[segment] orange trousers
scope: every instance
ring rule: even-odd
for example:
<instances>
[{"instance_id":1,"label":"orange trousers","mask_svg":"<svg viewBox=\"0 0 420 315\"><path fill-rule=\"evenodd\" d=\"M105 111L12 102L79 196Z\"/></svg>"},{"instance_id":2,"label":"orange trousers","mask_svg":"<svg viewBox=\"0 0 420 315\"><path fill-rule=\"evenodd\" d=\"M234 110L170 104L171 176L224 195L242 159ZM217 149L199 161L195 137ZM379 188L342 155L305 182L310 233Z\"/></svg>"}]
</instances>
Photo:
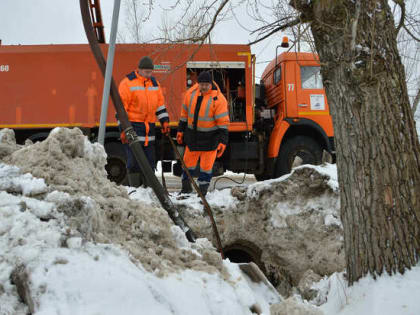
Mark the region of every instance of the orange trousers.
<instances>
[{"instance_id":1,"label":"orange trousers","mask_svg":"<svg viewBox=\"0 0 420 315\"><path fill-rule=\"evenodd\" d=\"M215 160L216 160L217 150L209 151L190 151L187 145L184 155L184 162L189 171L193 172L197 166L199 159L200 161L200 173L198 179L198 185L209 185L212 177L212 170ZM182 180L186 180L188 177L184 171L182 175Z\"/></svg>"}]
</instances>

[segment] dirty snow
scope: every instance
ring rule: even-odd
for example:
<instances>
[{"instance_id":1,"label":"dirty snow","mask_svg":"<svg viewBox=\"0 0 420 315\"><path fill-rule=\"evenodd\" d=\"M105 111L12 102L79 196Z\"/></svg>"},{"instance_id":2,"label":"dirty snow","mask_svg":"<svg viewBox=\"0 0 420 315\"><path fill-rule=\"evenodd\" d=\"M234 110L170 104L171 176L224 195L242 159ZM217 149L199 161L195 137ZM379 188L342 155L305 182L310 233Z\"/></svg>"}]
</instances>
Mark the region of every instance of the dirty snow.
<instances>
[{"instance_id":1,"label":"dirty snow","mask_svg":"<svg viewBox=\"0 0 420 315\"><path fill-rule=\"evenodd\" d=\"M20 175L20 170L16 167L8 167L3 164L0 167L0 190L2 190L10 192L21 193L26 196L41 194L46 192L46 185L43 179L34 178L30 173L23 174L25 175Z\"/></svg>"},{"instance_id":2,"label":"dirty snow","mask_svg":"<svg viewBox=\"0 0 420 315\"><path fill-rule=\"evenodd\" d=\"M302 165L293 169L291 173L282 176L278 178L267 180L260 182L258 182L248 186L247 195L254 198L258 198L260 192L266 190L264 189L270 188L273 184L285 181L297 170L305 168L309 168L313 169L320 174L327 176L329 179L328 184L334 191L338 191L338 184L337 169L335 164L326 163L323 165Z\"/></svg>"},{"instance_id":3,"label":"dirty snow","mask_svg":"<svg viewBox=\"0 0 420 315\"><path fill-rule=\"evenodd\" d=\"M104 168L106 157L101 146L90 144L78 129L56 128L45 141L7 151L0 159L0 263L0 314L27 314L30 310L35 314L140 314L251 314L250 308L256 306L268 315L271 303L282 301L280 296L267 291L265 286L253 283L238 270L238 266L227 261L223 261L208 240L200 239L194 244L189 243L179 228L174 226L164 211L150 198L143 197L143 201L130 200L126 188L117 186L106 179ZM26 304L22 303L17 293L17 286L11 281L11 273L22 269L29 277L25 281L30 293Z\"/></svg>"},{"instance_id":4,"label":"dirty snow","mask_svg":"<svg viewBox=\"0 0 420 315\"><path fill-rule=\"evenodd\" d=\"M266 273L279 292L285 296L290 295L306 271L310 269L322 277L344 269L343 233L340 218L340 207L336 168L335 165L326 164L321 166L300 166L291 173L280 178L257 183L244 187L240 186L207 194L219 231L223 246L232 247L247 248ZM215 245L215 238L211 228L210 221L196 195L192 194L188 199L176 201L182 214L199 236L209 238ZM214 201L217 196L219 202Z\"/></svg>"},{"instance_id":5,"label":"dirty snow","mask_svg":"<svg viewBox=\"0 0 420 315\"><path fill-rule=\"evenodd\" d=\"M30 304L34 314L190 314L251 314L250 308L261 309L263 314L368 315L420 314L420 304L416 296L420 290L420 265L402 275L382 275L375 281L369 275L348 288L343 273L342 227L340 222L337 174L335 165L301 166L281 178L253 184L248 187L239 187L209 192L208 200L214 211L224 245L243 239L248 240L261 249L261 261L280 292L291 293L291 297L284 299L268 290L266 286L254 283L240 272L238 266L220 258L210 241L214 241L209 221L197 196L193 194L185 200L177 200L175 194L171 197L202 237L194 244L189 243L180 229L173 225L159 205L151 189L119 187L107 181L104 169L106 158L102 146L92 144L76 129L59 128L54 131L47 140L33 145L17 146L11 133L0 130L0 250L0 315L26 314L31 310L19 298L16 285L11 282L11 273L21 265L29 276ZM311 301L303 300L296 290L297 284L309 269L324 278L311 286L317 293Z\"/></svg>"},{"instance_id":6,"label":"dirty snow","mask_svg":"<svg viewBox=\"0 0 420 315\"><path fill-rule=\"evenodd\" d=\"M31 208L24 209L20 208L20 202L29 200L19 198L2 191L0 195L0 250L3 254L0 266L0 284L5 292L0 295L0 314L25 314L27 308L17 299L16 290L9 280L12 270L19 264L23 264L30 273L30 284L31 294L36 301L36 314L139 314L139 309L144 314L249 314L249 307L256 303L267 311L269 306L266 300L275 299L260 287L251 288L246 280L238 271L238 266L224 262L232 277L230 281L225 281L217 274L186 270L179 273L174 273L162 278L153 273L149 273L139 264L134 261L127 252L114 245L83 242L81 238L68 238L66 248L61 245L67 231L64 217L59 215L54 207L46 203L38 205L38 210L48 211L51 216L56 218L47 222L41 220L33 213Z\"/></svg>"}]
</instances>

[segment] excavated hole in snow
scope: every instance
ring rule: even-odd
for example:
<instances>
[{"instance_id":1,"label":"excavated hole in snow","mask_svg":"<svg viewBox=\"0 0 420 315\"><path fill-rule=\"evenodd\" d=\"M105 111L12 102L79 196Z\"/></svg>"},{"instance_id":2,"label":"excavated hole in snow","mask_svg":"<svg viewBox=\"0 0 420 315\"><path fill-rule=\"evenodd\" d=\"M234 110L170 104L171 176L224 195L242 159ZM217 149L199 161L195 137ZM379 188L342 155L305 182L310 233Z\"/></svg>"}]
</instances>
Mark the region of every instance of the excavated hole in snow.
<instances>
[{"instance_id":1,"label":"excavated hole in snow","mask_svg":"<svg viewBox=\"0 0 420 315\"><path fill-rule=\"evenodd\" d=\"M261 249L253 243L246 240L239 240L229 245L224 247L224 251L225 257L229 259L231 262L238 263L246 263L253 262L257 264L260 268L264 268L264 267L261 261Z\"/></svg>"},{"instance_id":2,"label":"excavated hole in snow","mask_svg":"<svg viewBox=\"0 0 420 315\"><path fill-rule=\"evenodd\" d=\"M229 259L231 262L238 263L247 263L254 262L254 260L252 258L252 254L251 254L244 250L238 249L231 249L227 251L225 251L225 257Z\"/></svg>"},{"instance_id":3,"label":"excavated hole in snow","mask_svg":"<svg viewBox=\"0 0 420 315\"><path fill-rule=\"evenodd\" d=\"M225 256L233 262L255 262L280 293L285 296L291 295L310 271L322 277L344 269L343 233L339 213L339 196L335 165L327 164L323 166L302 166L295 169L293 173L278 179L256 183L246 187L236 187L224 193L217 191L209 193L207 198L212 208L224 248ZM207 238L216 244L209 220L204 212L200 212L200 207L194 204L194 197L183 201L181 213L192 228L201 237Z\"/></svg>"}]
</instances>

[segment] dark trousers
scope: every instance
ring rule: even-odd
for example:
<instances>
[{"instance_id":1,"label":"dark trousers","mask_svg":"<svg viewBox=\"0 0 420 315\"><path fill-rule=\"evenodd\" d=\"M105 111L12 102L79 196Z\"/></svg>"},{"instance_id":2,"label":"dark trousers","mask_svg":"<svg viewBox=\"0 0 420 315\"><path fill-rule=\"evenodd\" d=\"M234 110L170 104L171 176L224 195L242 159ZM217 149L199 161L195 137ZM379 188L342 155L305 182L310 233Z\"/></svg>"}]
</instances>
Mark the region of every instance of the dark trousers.
<instances>
[{"instance_id":1,"label":"dark trousers","mask_svg":"<svg viewBox=\"0 0 420 315\"><path fill-rule=\"evenodd\" d=\"M141 172L141 169L136 160L128 144L125 144L124 147L126 152L127 160L127 168L130 173ZM155 147L154 142L150 143L150 141L148 146L146 146L142 145L142 148L152 169L154 170L156 169L155 152Z\"/></svg>"},{"instance_id":2,"label":"dark trousers","mask_svg":"<svg viewBox=\"0 0 420 315\"><path fill-rule=\"evenodd\" d=\"M124 144L124 148L126 153L126 166L129 172L132 173L141 172L141 169L136 160L128 144ZM154 170L156 169L155 148L155 141L149 141L148 146L144 146L144 142L139 142L142 144L142 148L152 169ZM141 137L145 137L145 128L144 123L131 122L133 128L137 135ZM150 127L149 136L155 136L155 125L150 123Z\"/></svg>"}]
</instances>

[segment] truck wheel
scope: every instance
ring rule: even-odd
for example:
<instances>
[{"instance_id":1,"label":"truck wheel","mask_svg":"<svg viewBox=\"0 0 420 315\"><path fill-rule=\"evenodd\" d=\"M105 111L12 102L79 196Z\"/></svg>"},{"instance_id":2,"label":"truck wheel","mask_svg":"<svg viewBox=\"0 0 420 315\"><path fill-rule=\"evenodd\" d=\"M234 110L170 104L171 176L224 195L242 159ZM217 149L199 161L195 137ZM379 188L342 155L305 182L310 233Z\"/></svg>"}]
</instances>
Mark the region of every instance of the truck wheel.
<instances>
[{"instance_id":1,"label":"truck wheel","mask_svg":"<svg viewBox=\"0 0 420 315\"><path fill-rule=\"evenodd\" d=\"M105 167L108 175L108 179L118 184L125 184L127 180L126 159L126 155L122 144L117 142L110 142L105 144L105 150L108 156L107 159L107 163Z\"/></svg>"},{"instance_id":2,"label":"truck wheel","mask_svg":"<svg viewBox=\"0 0 420 315\"><path fill-rule=\"evenodd\" d=\"M27 138L30 140L34 143L39 141L43 141L49 136L49 132L42 132L34 134Z\"/></svg>"},{"instance_id":3,"label":"truck wheel","mask_svg":"<svg viewBox=\"0 0 420 315\"><path fill-rule=\"evenodd\" d=\"M286 174L290 173L294 160L298 155L302 160L302 164L311 164L316 165L321 163L322 153L322 147L313 139L309 137L305 136L295 136L295 137L288 139L285 143L281 145L275 168L274 177L276 178Z\"/></svg>"}]
</instances>

